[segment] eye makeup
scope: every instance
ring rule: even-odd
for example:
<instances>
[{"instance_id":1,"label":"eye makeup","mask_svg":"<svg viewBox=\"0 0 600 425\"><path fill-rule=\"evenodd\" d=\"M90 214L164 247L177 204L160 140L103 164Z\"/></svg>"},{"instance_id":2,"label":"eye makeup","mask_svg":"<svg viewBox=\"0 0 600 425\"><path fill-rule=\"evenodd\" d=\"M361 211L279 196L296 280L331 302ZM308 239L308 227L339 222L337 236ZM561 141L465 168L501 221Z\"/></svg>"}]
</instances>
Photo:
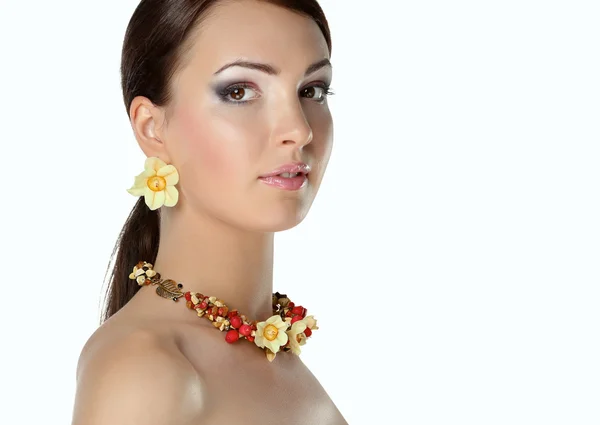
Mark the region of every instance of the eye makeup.
<instances>
[{"instance_id":1,"label":"eye makeup","mask_svg":"<svg viewBox=\"0 0 600 425\"><path fill-rule=\"evenodd\" d=\"M240 99L245 98L249 91L252 92L261 93L253 84L246 82L240 82L232 84L227 83L214 87L215 93L222 102L230 104L235 104L240 105L248 103L255 99L245 100L233 100L231 96L236 93ZM324 103L328 96L335 94L331 89L330 84L321 81L314 83L303 88L298 93L302 95L311 89L319 89L323 92L316 102L320 104ZM313 99L314 95L306 98Z\"/></svg>"}]
</instances>

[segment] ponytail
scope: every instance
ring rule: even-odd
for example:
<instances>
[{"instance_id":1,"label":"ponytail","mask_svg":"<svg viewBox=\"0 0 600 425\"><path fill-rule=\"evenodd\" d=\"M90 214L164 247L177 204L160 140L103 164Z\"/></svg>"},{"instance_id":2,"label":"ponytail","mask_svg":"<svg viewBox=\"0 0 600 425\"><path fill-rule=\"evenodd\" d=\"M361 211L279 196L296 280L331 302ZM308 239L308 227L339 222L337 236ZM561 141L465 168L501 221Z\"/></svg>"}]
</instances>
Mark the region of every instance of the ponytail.
<instances>
[{"instance_id":1,"label":"ponytail","mask_svg":"<svg viewBox=\"0 0 600 425\"><path fill-rule=\"evenodd\" d=\"M102 312L101 325L120 309L136 294L140 287L135 281L129 279L129 275L132 271L134 266L140 261L155 262L158 250L159 242L160 221L159 210L150 210L145 203L144 197L140 196L124 224L115 245L107 269L107 275L116 251L116 257L108 285L105 298L105 307Z\"/></svg>"}]
</instances>

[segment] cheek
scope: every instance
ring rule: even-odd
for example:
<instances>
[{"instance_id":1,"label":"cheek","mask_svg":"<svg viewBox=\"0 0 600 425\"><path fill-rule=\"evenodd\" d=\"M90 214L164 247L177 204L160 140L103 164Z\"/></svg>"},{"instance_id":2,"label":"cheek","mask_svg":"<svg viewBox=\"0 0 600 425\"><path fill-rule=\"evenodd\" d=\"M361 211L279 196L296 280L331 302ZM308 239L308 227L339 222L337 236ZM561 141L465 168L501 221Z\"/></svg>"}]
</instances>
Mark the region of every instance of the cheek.
<instances>
[{"instance_id":1,"label":"cheek","mask_svg":"<svg viewBox=\"0 0 600 425\"><path fill-rule=\"evenodd\" d=\"M216 170L227 168L227 143L224 143L228 133L222 126L216 125L212 119L204 119L199 115L187 112L187 114L182 114L180 141L182 145L184 158L182 159L187 163L194 163L203 169Z\"/></svg>"},{"instance_id":2,"label":"cheek","mask_svg":"<svg viewBox=\"0 0 600 425\"><path fill-rule=\"evenodd\" d=\"M252 139L254 133L248 126L234 121L229 117L225 117L217 113L204 111L199 113L189 111L179 111L178 128L178 143L181 147L179 154L179 162L185 175L195 182L203 192L218 187L231 186L249 178L253 165L255 166L259 153L257 145ZM206 188L208 183L212 188Z\"/></svg>"},{"instance_id":3,"label":"cheek","mask_svg":"<svg viewBox=\"0 0 600 425\"><path fill-rule=\"evenodd\" d=\"M316 142L307 146L312 149L315 159L319 165L321 172L320 174L324 173L331 154L333 143L333 120L328 110L326 114L322 114L316 117L315 118L312 123L314 135Z\"/></svg>"}]
</instances>

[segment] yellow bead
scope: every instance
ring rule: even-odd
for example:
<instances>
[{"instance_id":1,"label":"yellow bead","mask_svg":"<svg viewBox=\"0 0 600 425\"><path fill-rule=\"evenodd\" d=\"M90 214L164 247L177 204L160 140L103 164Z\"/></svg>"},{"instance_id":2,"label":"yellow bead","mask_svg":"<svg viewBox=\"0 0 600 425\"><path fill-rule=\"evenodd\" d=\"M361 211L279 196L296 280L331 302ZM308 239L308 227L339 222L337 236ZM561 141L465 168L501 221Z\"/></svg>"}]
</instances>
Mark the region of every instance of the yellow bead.
<instances>
[{"instance_id":1,"label":"yellow bead","mask_svg":"<svg viewBox=\"0 0 600 425\"><path fill-rule=\"evenodd\" d=\"M148 186L151 190L156 192L164 190L166 186L166 181L163 177L159 176L153 176L148 179L147 184Z\"/></svg>"},{"instance_id":2,"label":"yellow bead","mask_svg":"<svg viewBox=\"0 0 600 425\"><path fill-rule=\"evenodd\" d=\"M272 341L276 339L278 334L279 333L278 328L271 324L270 324L265 327L263 334L264 336L267 340Z\"/></svg>"}]
</instances>

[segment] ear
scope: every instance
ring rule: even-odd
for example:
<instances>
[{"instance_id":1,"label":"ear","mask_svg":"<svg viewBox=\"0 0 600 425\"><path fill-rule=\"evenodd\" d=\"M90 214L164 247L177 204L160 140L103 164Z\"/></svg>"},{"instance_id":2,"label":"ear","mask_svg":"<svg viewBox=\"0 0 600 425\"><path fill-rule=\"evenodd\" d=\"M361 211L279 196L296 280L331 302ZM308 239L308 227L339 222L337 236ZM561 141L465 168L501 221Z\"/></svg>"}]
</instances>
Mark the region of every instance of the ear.
<instances>
[{"instance_id":1,"label":"ear","mask_svg":"<svg viewBox=\"0 0 600 425\"><path fill-rule=\"evenodd\" d=\"M143 96L138 96L132 100L130 108L130 121L137 141L141 149L147 157L157 157L170 164L170 159L164 142L161 137L165 115L163 108L157 107L147 98Z\"/></svg>"}]
</instances>

